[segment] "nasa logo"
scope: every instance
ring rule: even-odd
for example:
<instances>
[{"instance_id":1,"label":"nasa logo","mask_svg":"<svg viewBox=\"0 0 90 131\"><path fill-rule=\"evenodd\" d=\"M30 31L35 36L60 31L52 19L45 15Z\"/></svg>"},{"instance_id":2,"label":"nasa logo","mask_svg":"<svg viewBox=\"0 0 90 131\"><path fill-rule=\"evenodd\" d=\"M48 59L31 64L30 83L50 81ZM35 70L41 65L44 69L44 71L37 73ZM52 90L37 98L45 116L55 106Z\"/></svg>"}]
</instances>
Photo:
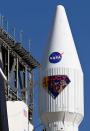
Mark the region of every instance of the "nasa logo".
<instances>
[{"instance_id":1,"label":"nasa logo","mask_svg":"<svg viewBox=\"0 0 90 131\"><path fill-rule=\"evenodd\" d=\"M52 63L56 63L60 62L62 58L62 54L58 52L53 52L49 57L49 62Z\"/></svg>"}]
</instances>

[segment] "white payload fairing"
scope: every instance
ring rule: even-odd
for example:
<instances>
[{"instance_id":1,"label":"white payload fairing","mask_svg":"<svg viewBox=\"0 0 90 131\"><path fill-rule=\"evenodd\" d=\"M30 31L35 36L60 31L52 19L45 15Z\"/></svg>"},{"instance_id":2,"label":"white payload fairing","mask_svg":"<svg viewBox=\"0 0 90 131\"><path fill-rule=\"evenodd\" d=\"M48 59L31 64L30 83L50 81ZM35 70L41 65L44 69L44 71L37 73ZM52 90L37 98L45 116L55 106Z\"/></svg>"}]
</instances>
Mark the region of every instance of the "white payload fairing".
<instances>
[{"instance_id":1,"label":"white payload fairing","mask_svg":"<svg viewBox=\"0 0 90 131\"><path fill-rule=\"evenodd\" d=\"M40 89L40 116L42 121L46 127L47 131L78 131L78 128L84 116L84 105L83 78L83 74L79 60L77 53L72 35L67 17L63 6L59 5L60 6L57 6L55 17L51 34L48 43L46 51L44 55L43 60L41 76L42 85Z\"/></svg>"}]
</instances>

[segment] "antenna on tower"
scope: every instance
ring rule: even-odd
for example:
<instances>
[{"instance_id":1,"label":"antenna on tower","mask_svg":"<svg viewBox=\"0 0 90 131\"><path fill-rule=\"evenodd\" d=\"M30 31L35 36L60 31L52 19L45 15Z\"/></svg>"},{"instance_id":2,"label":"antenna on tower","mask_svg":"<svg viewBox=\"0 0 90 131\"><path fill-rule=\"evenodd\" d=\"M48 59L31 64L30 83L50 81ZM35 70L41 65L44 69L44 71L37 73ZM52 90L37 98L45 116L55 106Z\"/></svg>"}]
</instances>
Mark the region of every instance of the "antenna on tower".
<instances>
[{"instance_id":1,"label":"antenna on tower","mask_svg":"<svg viewBox=\"0 0 90 131\"><path fill-rule=\"evenodd\" d=\"M8 21L6 21L6 30L8 33Z\"/></svg>"},{"instance_id":2,"label":"antenna on tower","mask_svg":"<svg viewBox=\"0 0 90 131\"><path fill-rule=\"evenodd\" d=\"M2 28L8 32L8 22L6 18L4 17L6 16L2 16L0 13L0 25Z\"/></svg>"},{"instance_id":3,"label":"antenna on tower","mask_svg":"<svg viewBox=\"0 0 90 131\"><path fill-rule=\"evenodd\" d=\"M1 25L3 28L4 22L4 16L1 15Z\"/></svg>"},{"instance_id":4,"label":"antenna on tower","mask_svg":"<svg viewBox=\"0 0 90 131\"><path fill-rule=\"evenodd\" d=\"M21 30L20 33L20 41L22 45L23 39L23 30Z\"/></svg>"},{"instance_id":5,"label":"antenna on tower","mask_svg":"<svg viewBox=\"0 0 90 131\"><path fill-rule=\"evenodd\" d=\"M13 27L13 35L15 41L16 33L16 29L17 28Z\"/></svg>"},{"instance_id":6,"label":"antenna on tower","mask_svg":"<svg viewBox=\"0 0 90 131\"><path fill-rule=\"evenodd\" d=\"M1 26L1 13L0 15L0 28Z\"/></svg>"},{"instance_id":7,"label":"antenna on tower","mask_svg":"<svg viewBox=\"0 0 90 131\"><path fill-rule=\"evenodd\" d=\"M29 39L29 54L31 51L31 39Z\"/></svg>"}]
</instances>

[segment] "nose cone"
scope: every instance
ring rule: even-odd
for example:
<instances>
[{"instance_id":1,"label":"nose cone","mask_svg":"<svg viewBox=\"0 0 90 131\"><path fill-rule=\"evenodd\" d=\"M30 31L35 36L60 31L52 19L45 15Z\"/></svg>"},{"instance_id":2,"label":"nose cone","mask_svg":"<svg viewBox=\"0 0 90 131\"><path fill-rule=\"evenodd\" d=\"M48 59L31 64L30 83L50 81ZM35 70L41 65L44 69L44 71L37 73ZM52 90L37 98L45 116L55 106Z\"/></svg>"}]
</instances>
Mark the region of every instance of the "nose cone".
<instances>
[{"instance_id":1,"label":"nose cone","mask_svg":"<svg viewBox=\"0 0 90 131\"><path fill-rule=\"evenodd\" d=\"M54 21L51 32L48 42L46 51L45 52L45 56L44 56L45 58L43 62L43 67L46 68L66 67L78 69L81 69L80 63L78 57L75 46L74 42L70 28L68 20L66 14L64 7L62 5L58 5L56 9L56 11Z\"/></svg>"}]
</instances>

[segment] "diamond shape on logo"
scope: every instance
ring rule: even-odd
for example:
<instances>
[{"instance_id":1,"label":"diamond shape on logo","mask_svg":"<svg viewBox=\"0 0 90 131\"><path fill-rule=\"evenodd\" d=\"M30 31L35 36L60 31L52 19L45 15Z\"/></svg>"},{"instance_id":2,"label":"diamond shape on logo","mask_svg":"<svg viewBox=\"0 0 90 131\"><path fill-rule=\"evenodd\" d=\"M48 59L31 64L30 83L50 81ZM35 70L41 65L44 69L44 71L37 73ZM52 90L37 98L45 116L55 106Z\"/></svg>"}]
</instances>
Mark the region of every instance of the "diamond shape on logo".
<instances>
[{"instance_id":1,"label":"diamond shape on logo","mask_svg":"<svg viewBox=\"0 0 90 131\"><path fill-rule=\"evenodd\" d=\"M53 95L51 96L55 99L59 94L60 93L61 93L64 88L70 83L70 80L67 75L53 75L55 76L50 76L44 77L43 82L43 87L47 90L50 95Z\"/></svg>"}]
</instances>

